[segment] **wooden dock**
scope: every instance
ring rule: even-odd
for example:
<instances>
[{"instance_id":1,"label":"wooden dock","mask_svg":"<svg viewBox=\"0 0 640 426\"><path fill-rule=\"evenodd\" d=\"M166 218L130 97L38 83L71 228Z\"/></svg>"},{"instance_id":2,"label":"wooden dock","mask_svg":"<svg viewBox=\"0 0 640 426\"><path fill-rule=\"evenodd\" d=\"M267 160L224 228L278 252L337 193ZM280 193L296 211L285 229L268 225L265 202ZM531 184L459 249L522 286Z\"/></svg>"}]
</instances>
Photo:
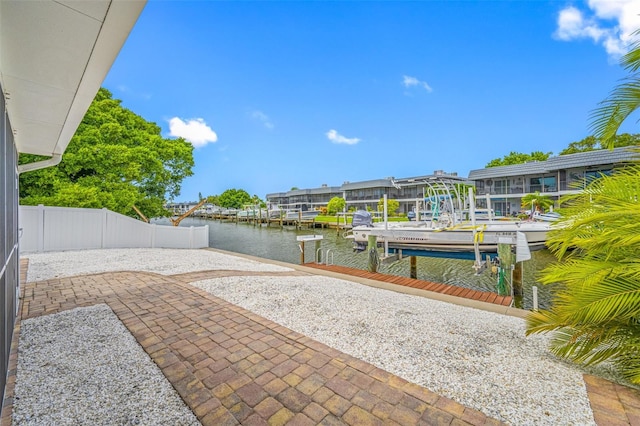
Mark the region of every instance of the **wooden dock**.
<instances>
[{"instance_id":1,"label":"wooden dock","mask_svg":"<svg viewBox=\"0 0 640 426\"><path fill-rule=\"evenodd\" d=\"M316 221L315 218L290 218L280 217L276 218L272 217L265 217L250 215L239 215L237 211L233 213L213 213L211 214L195 213L190 216L204 219L215 220L222 222L245 223L256 225L265 225L269 227L273 226L278 227L292 227L298 229L330 229L345 230L351 228L350 224L346 225L337 221L333 222Z\"/></svg>"},{"instance_id":2,"label":"wooden dock","mask_svg":"<svg viewBox=\"0 0 640 426\"><path fill-rule=\"evenodd\" d=\"M364 270L337 265L329 265L312 262L310 263L305 263L304 266L310 267L343 274L380 281L392 284L440 293L458 297L490 303L502 306L511 306L512 300L512 296L500 296L496 293L485 291L480 291L461 287L421 280L386 274L369 272Z\"/></svg>"}]
</instances>

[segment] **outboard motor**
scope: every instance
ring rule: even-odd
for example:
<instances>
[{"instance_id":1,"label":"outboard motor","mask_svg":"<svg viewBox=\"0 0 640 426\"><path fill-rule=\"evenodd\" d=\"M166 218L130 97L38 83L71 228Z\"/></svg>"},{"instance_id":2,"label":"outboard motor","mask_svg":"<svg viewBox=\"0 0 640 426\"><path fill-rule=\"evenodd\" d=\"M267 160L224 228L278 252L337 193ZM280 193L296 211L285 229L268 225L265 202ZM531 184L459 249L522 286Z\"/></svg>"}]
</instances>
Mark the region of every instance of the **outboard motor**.
<instances>
[{"instance_id":1,"label":"outboard motor","mask_svg":"<svg viewBox=\"0 0 640 426\"><path fill-rule=\"evenodd\" d=\"M372 214L367 211L363 210L359 210L354 213L352 220L352 227L362 226L373 227L373 221Z\"/></svg>"},{"instance_id":2,"label":"outboard motor","mask_svg":"<svg viewBox=\"0 0 640 426\"><path fill-rule=\"evenodd\" d=\"M361 227L373 227L373 219L371 213L364 210L359 210L354 213L352 220L352 228ZM355 252L361 252L366 250L367 244L363 242L354 241L354 245L353 248Z\"/></svg>"}]
</instances>

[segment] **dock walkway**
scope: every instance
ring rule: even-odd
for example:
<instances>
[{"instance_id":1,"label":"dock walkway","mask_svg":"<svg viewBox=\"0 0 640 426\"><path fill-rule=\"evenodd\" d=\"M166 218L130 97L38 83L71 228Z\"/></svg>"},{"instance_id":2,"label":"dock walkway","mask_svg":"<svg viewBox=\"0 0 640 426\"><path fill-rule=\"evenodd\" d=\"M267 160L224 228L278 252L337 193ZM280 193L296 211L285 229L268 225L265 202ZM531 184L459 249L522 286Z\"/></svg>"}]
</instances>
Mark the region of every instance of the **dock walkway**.
<instances>
[{"instance_id":1,"label":"dock walkway","mask_svg":"<svg viewBox=\"0 0 640 426\"><path fill-rule=\"evenodd\" d=\"M496 293L484 291L479 291L471 289L428 281L379 273L374 273L364 270L337 265L332 265L313 263L305 263L305 266L318 269L384 282L400 286L408 287L473 300L504 306L510 306L512 301L512 296L500 296Z\"/></svg>"}]
</instances>

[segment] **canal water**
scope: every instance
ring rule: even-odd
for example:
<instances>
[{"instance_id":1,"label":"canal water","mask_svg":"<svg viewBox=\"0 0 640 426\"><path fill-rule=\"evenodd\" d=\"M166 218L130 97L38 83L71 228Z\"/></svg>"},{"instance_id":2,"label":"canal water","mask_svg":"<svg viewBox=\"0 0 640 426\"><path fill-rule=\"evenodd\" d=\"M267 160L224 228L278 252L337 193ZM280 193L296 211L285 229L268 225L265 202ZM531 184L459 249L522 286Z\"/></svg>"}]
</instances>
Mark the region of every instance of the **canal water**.
<instances>
[{"instance_id":1,"label":"canal water","mask_svg":"<svg viewBox=\"0 0 640 426\"><path fill-rule=\"evenodd\" d=\"M188 218L181 222L180 226L196 226L209 225L210 235L210 247L296 264L300 264L300 249L296 237L300 235L322 235L321 249L325 254L329 249L334 264L363 269L367 269L367 253L354 253L351 240L346 239L334 229L309 229L297 230L292 227L263 226L246 223L236 223L194 218ZM488 270L477 276L472 266L474 261L445 258L418 257L417 262L418 279L453 285L478 290L495 292L497 281ZM532 287L537 285L539 308L549 307L551 296L551 288L538 283L537 276L540 270L555 259L548 250L532 251L532 259L524 262L523 275L524 298L517 303L524 309L531 309L533 305ZM408 277L410 273L409 258L380 266L378 272ZM314 260L314 243L306 243L305 258L307 262Z\"/></svg>"}]
</instances>

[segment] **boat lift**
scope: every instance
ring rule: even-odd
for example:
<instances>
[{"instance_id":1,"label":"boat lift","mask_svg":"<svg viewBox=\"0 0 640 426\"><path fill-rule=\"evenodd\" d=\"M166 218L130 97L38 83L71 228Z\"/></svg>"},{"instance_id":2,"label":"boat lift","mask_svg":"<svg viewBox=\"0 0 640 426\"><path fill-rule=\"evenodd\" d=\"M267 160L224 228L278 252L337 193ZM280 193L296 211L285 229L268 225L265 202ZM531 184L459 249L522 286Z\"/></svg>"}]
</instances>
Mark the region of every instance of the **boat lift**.
<instances>
[{"instance_id":1,"label":"boat lift","mask_svg":"<svg viewBox=\"0 0 640 426\"><path fill-rule=\"evenodd\" d=\"M432 208L432 219L440 219L441 208L442 204L448 205L446 210L451 213L447 219L449 226L454 226L463 220L455 214L454 198L457 202L458 211L462 211L468 202L470 219L473 235L473 246L447 247L423 247L412 245L384 242L384 252L378 260L382 262L391 262L410 257L412 263L411 267L412 275L417 274L415 270L415 256L419 256L464 259L474 261L473 267L477 276L485 271L489 265L495 265L500 263L496 259L501 246L511 251L511 247L515 248L515 264L531 258L530 250L525 233L517 232L512 236L505 236L499 237L495 245L495 250L484 248L480 251L480 243L484 242L483 228L477 224L475 214L475 205L473 188L468 188L468 197L466 201L461 195L458 188L441 181L439 185L428 183L430 195L424 198L425 204L430 201ZM384 217L385 229L388 229L388 222L386 206L387 197L385 193L384 198ZM511 293L513 293L513 265L503 265L510 269L511 281ZM377 262L370 260L369 270L377 269ZM487 196L487 210L491 212L490 200ZM421 213L417 208L417 219ZM370 258L373 252L369 252ZM501 269L500 273L505 273Z\"/></svg>"}]
</instances>

